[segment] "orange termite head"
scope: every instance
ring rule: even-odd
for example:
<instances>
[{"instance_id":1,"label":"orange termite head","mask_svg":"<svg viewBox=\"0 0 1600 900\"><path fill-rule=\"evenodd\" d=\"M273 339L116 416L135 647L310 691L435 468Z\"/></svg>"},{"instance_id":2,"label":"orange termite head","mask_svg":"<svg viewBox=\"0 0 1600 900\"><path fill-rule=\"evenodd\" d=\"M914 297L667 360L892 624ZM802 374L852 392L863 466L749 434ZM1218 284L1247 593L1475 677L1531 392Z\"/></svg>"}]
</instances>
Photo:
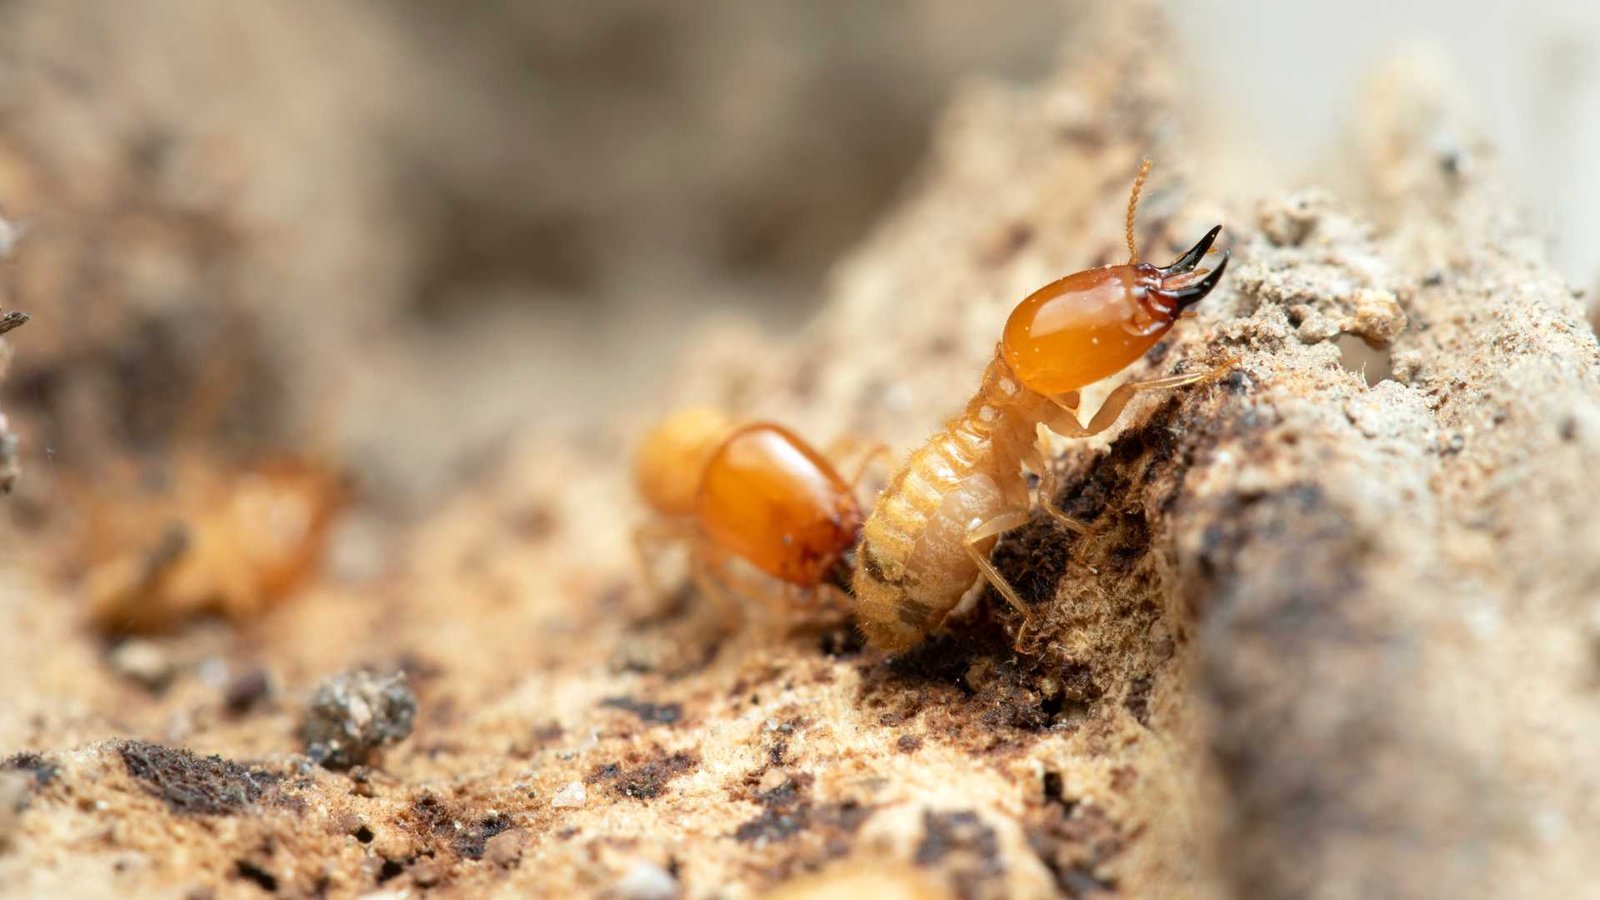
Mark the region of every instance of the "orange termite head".
<instances>
[{"instance_id":1,"label":"orange termite head","mask_svg":"<svg viewBox=\"0 0 1600 900\"><path fill-rule=\"evenodd\" d=\"M690 408L673 413L654 426L638 443L634 458L634 473L636 489L653 510L664 516L689 516L695 513L697 492L707 463L735 426L719 411L706 408Z\"/></svg>"},{"instance_id":2,"label":"orange termite head","mask_svg":"<svg viewBox=\"0 0 1600 900\"><path fill-rule=\"evenodd\" d=\"M1137 360L1166 333L1182 312L1203 298L1220 282L1230 256L1225 251L1214 269L1197 268L1221 231L1217 225L1192 248L1165 268L1137 262L1088 270L1070 275L1035 291L1018 305L1005 326L1001 350L1016 376L1031 390L1052 396L1074 391L1114 374Z\"/></svg>"}]
</instances>

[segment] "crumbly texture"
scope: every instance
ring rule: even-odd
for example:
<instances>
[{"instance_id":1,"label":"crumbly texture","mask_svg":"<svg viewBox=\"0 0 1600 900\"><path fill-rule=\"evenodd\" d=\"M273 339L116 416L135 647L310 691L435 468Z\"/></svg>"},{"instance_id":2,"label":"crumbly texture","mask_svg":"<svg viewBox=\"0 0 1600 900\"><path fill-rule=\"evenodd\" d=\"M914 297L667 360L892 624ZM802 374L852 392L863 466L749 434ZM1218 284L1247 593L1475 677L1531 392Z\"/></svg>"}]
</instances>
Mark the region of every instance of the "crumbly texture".
<instances>
[{"instance_id":1,"label":"crumbly texture","mask_svg":"<svg viewBox=\"0 0 1600 900\"><path fill-rule=\"evenodd\" d=\"M380 748L402 741L411 734L417 711L417 700L401 675L382 675L362 670L335 675L317 685L311 696L299 731L305 754L314 761L334 769L344 769L369 762ZM234 698L230 692L224 701L232 707Z\"/></svg>"},{"instance_id":2,"label":"crumbly texture","mask_svg":"<svg viewBox=\"0 0 1600 900\"><path fill-rule=\"evenodd\" d=\"M247 623L196 622L159 640L168 672L159 692L117 670L72 592L60 520L9 521L0 596L0 765L11 800L0 812L0 889L21 896L359 896L385 891L444 896L756 896L803 877L797 892L878 881L913 897L1582 896L1600 875L1600 652L1600 521L1590 508L1600 453L1600 353L1576 295L1551 272L1497 187L1492 159L1423 80L1387 71L1365 103L1345 195L1312 190L1226 207L1185 164L1179 81L1150 47L1152 23L1141 9L1084 25L1098 37L1056 75L1028 89L973 85L945 116L918 187L842 265L816 326L782 342L732 327L708 335L686 360L676 398L782 420L808 436L884 440L903 453L967 399L1014 300L1062 272L1121 259L1122 208L1141 154L1160 159L1141 208L1145 253L1160 258L1222 221L1235 258L1224 284L1128 375L1143 379L1234 356L1232 375L1135 406L1124 426L1096 441L1058 446L1063 509L1092 528L1074 537L1042 515L1001 542L994 556L1039 620L1019 642L1018 617L986 591L942 633L897 658L868 651L847 625L790 624L757 603L737 622L686 587L657 597L632 565L625 429L588 447L528 437L416 519L384 526L357 509L334 532L325 574ZM414 729L367 763L338 772L313 764L296 733L322 679L355 668L402 673L417 702Z\"/></svg>"}]
</instances>

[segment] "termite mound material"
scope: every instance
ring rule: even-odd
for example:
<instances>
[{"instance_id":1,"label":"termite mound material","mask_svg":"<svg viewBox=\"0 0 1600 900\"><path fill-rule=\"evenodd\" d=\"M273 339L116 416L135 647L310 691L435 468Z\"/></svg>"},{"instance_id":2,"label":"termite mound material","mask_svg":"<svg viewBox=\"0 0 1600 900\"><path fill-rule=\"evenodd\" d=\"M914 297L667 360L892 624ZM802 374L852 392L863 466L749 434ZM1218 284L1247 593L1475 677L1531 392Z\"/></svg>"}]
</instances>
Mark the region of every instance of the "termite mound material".
<instances>
[{"instance_id":1,"label":"termite mound material","mask_svg":"<svg viewBox=\"0 0 1600 900\"><path fill-rule=\"evenodd\" d=\"M1111 15L1059 73L1033 88L970 87L945 117L918 188L841 267L814 330L779 343L733 327L707 335L686 359L676 399L781 421L821 440L840 434L911 448L967 398L1015 301L1062 272L1120 259L1126 183L1145 153L1160 161L1142 204L1144 253L1167 258L1219 220L1234 253L1227 280L1128 376L1162 376L1223 354L1239 358L1227 378L1139 403L1123 427L1092 443L1059 446L1062 509L1091 527L1076 537L1039 514L993 555L1035 612L1032 627L988 593L925 643L891 659L869 651L849 629L791 631L757 615L735 628L691 591L655 598L631 565L627 442L557 447L531 438L394 534L335 526L330 566L305 589L245 622L196 623L150 638L168 664L159 692L119 675L69 587L49 572L7 570L0 600L0 786L0 885L26 895L165 896L202 888L342 897L382 892L633 897L757 895L798 879L800 896L867 883L910 896L1023 897L1579 896L1600 876L1597 663L1600 523L1589 509L1600 455L1600 355L1577 296L1551 272L1498 188L1491 154L1407 69L1387 72L1366 102L1340 190L1272 194L1233 206L1205 194L1204 167L1188 153L1180 79L1150 52L1152 19ZM305 755L298 729L320 680L350 669L405 673L404 726L384 731L385 751L333 772ZM43 527L6 520L6 547L66 569L59 528L42 506ZM389 560L371 576L358 550Z\"/></svg>"}]
</instances>

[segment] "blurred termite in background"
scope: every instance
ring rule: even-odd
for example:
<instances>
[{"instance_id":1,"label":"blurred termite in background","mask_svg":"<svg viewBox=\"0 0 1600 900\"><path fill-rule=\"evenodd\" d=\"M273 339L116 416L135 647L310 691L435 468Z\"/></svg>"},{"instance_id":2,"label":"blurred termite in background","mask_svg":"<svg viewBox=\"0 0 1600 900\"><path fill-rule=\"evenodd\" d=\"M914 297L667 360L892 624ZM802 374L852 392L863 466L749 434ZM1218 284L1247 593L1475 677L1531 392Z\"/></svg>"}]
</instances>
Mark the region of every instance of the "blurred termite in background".
<instances>
[{"instance_id":1,"label":"blurred termite in background","mask_svg":"<svg viewBox=\"0 0 1600 900\"><path fill-rule=\"evenodd\" d=\"M234 621L246 620L287 597L317 571L331 524L345 499L346 489L331 472L306 461L281 459L222 474L202 461L179 467L178 483L158 496L145 496L133 502L97 500L91 495L85 506L90 514L82 551L90 566L85 586L91 615L101 629L111 634L164 631L201 614L220 614Z\"/></svg>"},{"instance_id":2,"label":"blurred termite in background","mask_svg":"<svg viewBox=\"0 0 1600 900\"><path fill-rule=\"evenodd\" d=\"M784 427L766 421L739 425L713 409L686 409L664 419L641 440L635 455L635 484L656 517L635 534L645 575L654 581L654 551L666 543L687 543L691 576L702 592L726 604L728 587L788 611L819 609L823 593L836 600L849 584L851 553L858 539L863 512L854 491L876 450L866 453L855 476L846 480L824 455ZM771 577L765 585L737 571L739 561Z\"/></svg>"}]
</instances>

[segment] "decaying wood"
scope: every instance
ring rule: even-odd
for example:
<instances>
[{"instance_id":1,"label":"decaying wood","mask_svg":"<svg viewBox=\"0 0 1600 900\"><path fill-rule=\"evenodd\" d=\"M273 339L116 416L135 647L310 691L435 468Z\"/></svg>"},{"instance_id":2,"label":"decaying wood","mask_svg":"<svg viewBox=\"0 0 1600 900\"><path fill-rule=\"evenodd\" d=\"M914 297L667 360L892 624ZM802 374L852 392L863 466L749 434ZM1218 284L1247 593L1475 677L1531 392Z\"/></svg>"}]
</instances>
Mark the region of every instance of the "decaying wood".
<instances>
[{"instance_id":1,"label":"decaying wood","mask_svg":"<svg viewBox=\"0 0 1600 900\"><path fill-rule=\"evenodd\" d=\"M0 858L0 883L35 890L166 890L219 880L344 896L380 889L745 897L834 864L958 896L1579 896L1595 882L1600 831L1600 520L1591 511L1600 459L1600 354L1578 297L1553 274L1497 187L1492 158L1425 82L1398 68L1375 88L1342 196L1314 189L1235 206L1212 197L1184 147L1179 85L1128 24L1111 21L1098 47L1037 88L974 87L949 113L918 189L841 268L816 328L782 345L733 328L710 335L689 359L677 399L776 417L821 440L842 434L910 447L965 400L1015 299L1060 273L1119 258L1126 186L1142 154L1158 158L1141 214L1146 254L1159 257L1221 221L1236 255L1227 281L1131 377L1238 357L1234 374L1140 406L1110 439L1060 447L1064 509L1093 528L1074 538L1042 516L1000 545L995 558L1045 622L1014 654L1015 618L989 597L927 644L893 661L869 654L845 630L792 632L756 613L732 634L692 593L662 601L645 594L627 553L624 444L579 457L567 448L530 449L395 542L396 574L379 582L333 578L237 636L192 635L169 646L184 660L250 655L302 697L320 677L356 664L406 669L420 705L416 733L370 770L333 774L294 755L295 700L273 701L241 721L198 676L130 706L68 614L43 614L29 634L0 633L1 685L16 707L0 719L0 743L42 751L5 764L36 775L31 802ZM167 769L249 782L204 818L170 803L111 738L131 734L219 753L239 764L175 756ZM52 681L82 678L69 707ZM8 616L26 601L0 591Z\"/></svg>"}]
</instances>

